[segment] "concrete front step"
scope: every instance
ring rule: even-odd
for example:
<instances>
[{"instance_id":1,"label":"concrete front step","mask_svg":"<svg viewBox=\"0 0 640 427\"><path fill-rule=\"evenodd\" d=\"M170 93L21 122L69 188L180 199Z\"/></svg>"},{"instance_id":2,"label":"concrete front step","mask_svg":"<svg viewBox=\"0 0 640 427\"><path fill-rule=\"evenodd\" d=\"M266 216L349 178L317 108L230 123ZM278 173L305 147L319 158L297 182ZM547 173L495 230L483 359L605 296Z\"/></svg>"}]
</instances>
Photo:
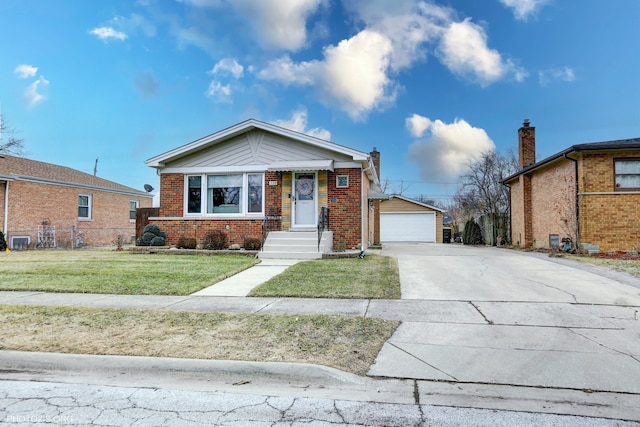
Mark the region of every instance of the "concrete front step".
<instances>
[{"instance_id":1,"label":"concrete front step","mask_svg":"<svg viewBox=\"0 0 640 427\"><path fill-rule=\"evenodd\" d=\"M272 251L266 252L258 252L258 259L299 259L303 260L322 259L322 253L318 252L305 252L300 252Z\"/></svg>"},{"instance_id":2,"label":"concrete front step","mask_svg":"<svg viewBox=\"0 0 640 427\"><path fill-rule=\"evenodd\" d=\"M323 252L330 252L332 247L333 233L329 231L324 231L319 248L317 231L274 231L269 233L262 250L257 256L262 259L321 259Z\"/></svg>"}]
</instances>

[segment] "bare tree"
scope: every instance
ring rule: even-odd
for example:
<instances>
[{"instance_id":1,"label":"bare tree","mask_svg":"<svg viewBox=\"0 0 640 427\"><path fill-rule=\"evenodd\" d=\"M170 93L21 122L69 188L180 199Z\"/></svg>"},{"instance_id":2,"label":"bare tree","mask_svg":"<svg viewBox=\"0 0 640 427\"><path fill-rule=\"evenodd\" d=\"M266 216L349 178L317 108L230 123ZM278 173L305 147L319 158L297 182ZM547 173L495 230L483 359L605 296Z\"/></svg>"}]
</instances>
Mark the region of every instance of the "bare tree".
<instances>
[{"instance_id":1,"label":"bare tree","mask_svg":"<svg viewBox=\"0 0 640 427\"><path fill-rule=\"evenodd\" d=\"M564 177L564 181L563 192L553 205L559 218L559 223L562 230L571 241L569 243L569 248L572 249L579 250L581 246L579 229L578 224L578 208L576 202L575 185L575 181L573 177Z\"/></svg>"},{"instance_id":2,"label":"bare tree","mask_svg":"<svg viewBox=\"0 0 640 427\"><path fill-rule=\"evenodd\" d=\"M507 235L505 228L509 205L509 193L507 188L502 184L502 180L517 171L519 167L515 153L511 151L504 156L494 151L489 151L481 154L479 158L468 163L467 172L461 176L461 184L454 200L462 212L462 216L467 219L478 216L484 216L492 227L491 234L494 241L500 236L504 239Z\"/></svg>"},{"instance_id":3,"label":"bare tree","mask_svg":"<svg viewBox=\"0 0 640 427\"><path fill-rule=\"evenodd\" d=\"M15 136L16 132L15 130L7 126L3 116L4 115L0 114L0 154L2 153L16 155L20 155L24 154L23 140L18 138Z\"/></svg>"}]
</instances>

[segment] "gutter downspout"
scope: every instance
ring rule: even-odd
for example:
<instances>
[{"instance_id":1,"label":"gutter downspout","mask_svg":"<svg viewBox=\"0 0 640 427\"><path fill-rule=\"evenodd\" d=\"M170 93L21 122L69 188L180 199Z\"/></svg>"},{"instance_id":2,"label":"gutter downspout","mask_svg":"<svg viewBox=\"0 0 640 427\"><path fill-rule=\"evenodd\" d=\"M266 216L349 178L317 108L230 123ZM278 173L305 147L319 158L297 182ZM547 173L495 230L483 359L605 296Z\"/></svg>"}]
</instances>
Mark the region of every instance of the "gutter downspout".
<instances>
[{"instance_id":1,"label":"gutter downspout","mask_svg":"<svg viewBox=\"0 0 640 427\"><path fill-rule=\"evenodd\" d=\"M9 210L8 212L9 204L9 182L7 179L5 182L5 190L4 211L4 217L3 232L5 236L5 238L8 238L7 232L8 224L8 218Z\"/></svg>"},{"instance_id":2,"label":"gutter downspout","mask_svg":"<svg viewBox=\"0 0 640 427\"><path fill-rule=\"evenodd\" d=\"M576 240L577 238L576 246L577 244L576 251L580 252L581 241L580 234L580 220L579 222L580 216L579 202L578 198L579 196L578 167L578 162L575 158L568 157L568 153L564 153L563 157L568 160L574 162L575 186L575 201L576 223Z\"/></svg>"},{"instance_id":3,"label":"gutter downspout","mask_svg":"<svg viewBox=\"0 0 640 427\"><path fill-rule=\"evenodd\" d=\"M513 244L512 239L513 241L512 230L512 214L511 193L511 187L508 183L502 182L502 185L508 188L509 195L508 202L509 225L509 244L511 245Z\"/></svg>"}]
</instances>

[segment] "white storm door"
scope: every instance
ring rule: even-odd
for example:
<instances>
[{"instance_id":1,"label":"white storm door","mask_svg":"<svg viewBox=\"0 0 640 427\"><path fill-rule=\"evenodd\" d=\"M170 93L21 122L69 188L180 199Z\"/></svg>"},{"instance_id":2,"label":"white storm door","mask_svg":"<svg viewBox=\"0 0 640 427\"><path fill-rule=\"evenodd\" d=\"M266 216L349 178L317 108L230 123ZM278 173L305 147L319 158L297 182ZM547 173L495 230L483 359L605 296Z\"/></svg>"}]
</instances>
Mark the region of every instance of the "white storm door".
<instances>
[{"instance_id":1,"label":"white storm door","mask_svg":"<svg viewBox=\"0 0 640 427\"><path fill-rule=\"evenodd\" d=\"M292 226L295 227L305 227L316 226L317 198L317 185L316 174L307 172L301 173L294 173L294 180L293 184L294 188L293 209L293 216L294 220Z\"/></svg>"}]
</instances>

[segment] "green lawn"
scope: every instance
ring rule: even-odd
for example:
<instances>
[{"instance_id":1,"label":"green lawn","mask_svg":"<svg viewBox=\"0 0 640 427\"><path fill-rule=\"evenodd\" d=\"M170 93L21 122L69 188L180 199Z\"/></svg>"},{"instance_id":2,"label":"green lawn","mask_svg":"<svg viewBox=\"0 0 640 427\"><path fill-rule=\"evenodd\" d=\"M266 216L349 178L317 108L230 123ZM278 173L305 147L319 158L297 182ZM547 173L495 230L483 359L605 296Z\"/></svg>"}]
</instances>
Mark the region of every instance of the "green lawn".
<instances>
[{"instance_id":1,"label":"green lawn","mask_svg":"<svg viewBox=\"0 0 640 427\"><path fill-rule=\"evenodd\" d=\"M206 256L202 255L184 256L164 254L144 254L103 250L45 250L41 251L14 251L10 253L0 253L0 291L29 291L157 295L188 295L248 268L258 262L254 258L243 256Z\"/></svg>"},{"instance_id":2,"label":"green lawn","mask_svg":"<svg viewBox=\"0 0 640 427\"><path fill-rule=\"evenodd\" d=\"M396 299L400 298L400 286L397 262L395 258L373 255L367 255L364 259L356 258L328 259L300 262L252 291L249 296L331 298L365 298Z\"/></svg>"}]
</instances>

